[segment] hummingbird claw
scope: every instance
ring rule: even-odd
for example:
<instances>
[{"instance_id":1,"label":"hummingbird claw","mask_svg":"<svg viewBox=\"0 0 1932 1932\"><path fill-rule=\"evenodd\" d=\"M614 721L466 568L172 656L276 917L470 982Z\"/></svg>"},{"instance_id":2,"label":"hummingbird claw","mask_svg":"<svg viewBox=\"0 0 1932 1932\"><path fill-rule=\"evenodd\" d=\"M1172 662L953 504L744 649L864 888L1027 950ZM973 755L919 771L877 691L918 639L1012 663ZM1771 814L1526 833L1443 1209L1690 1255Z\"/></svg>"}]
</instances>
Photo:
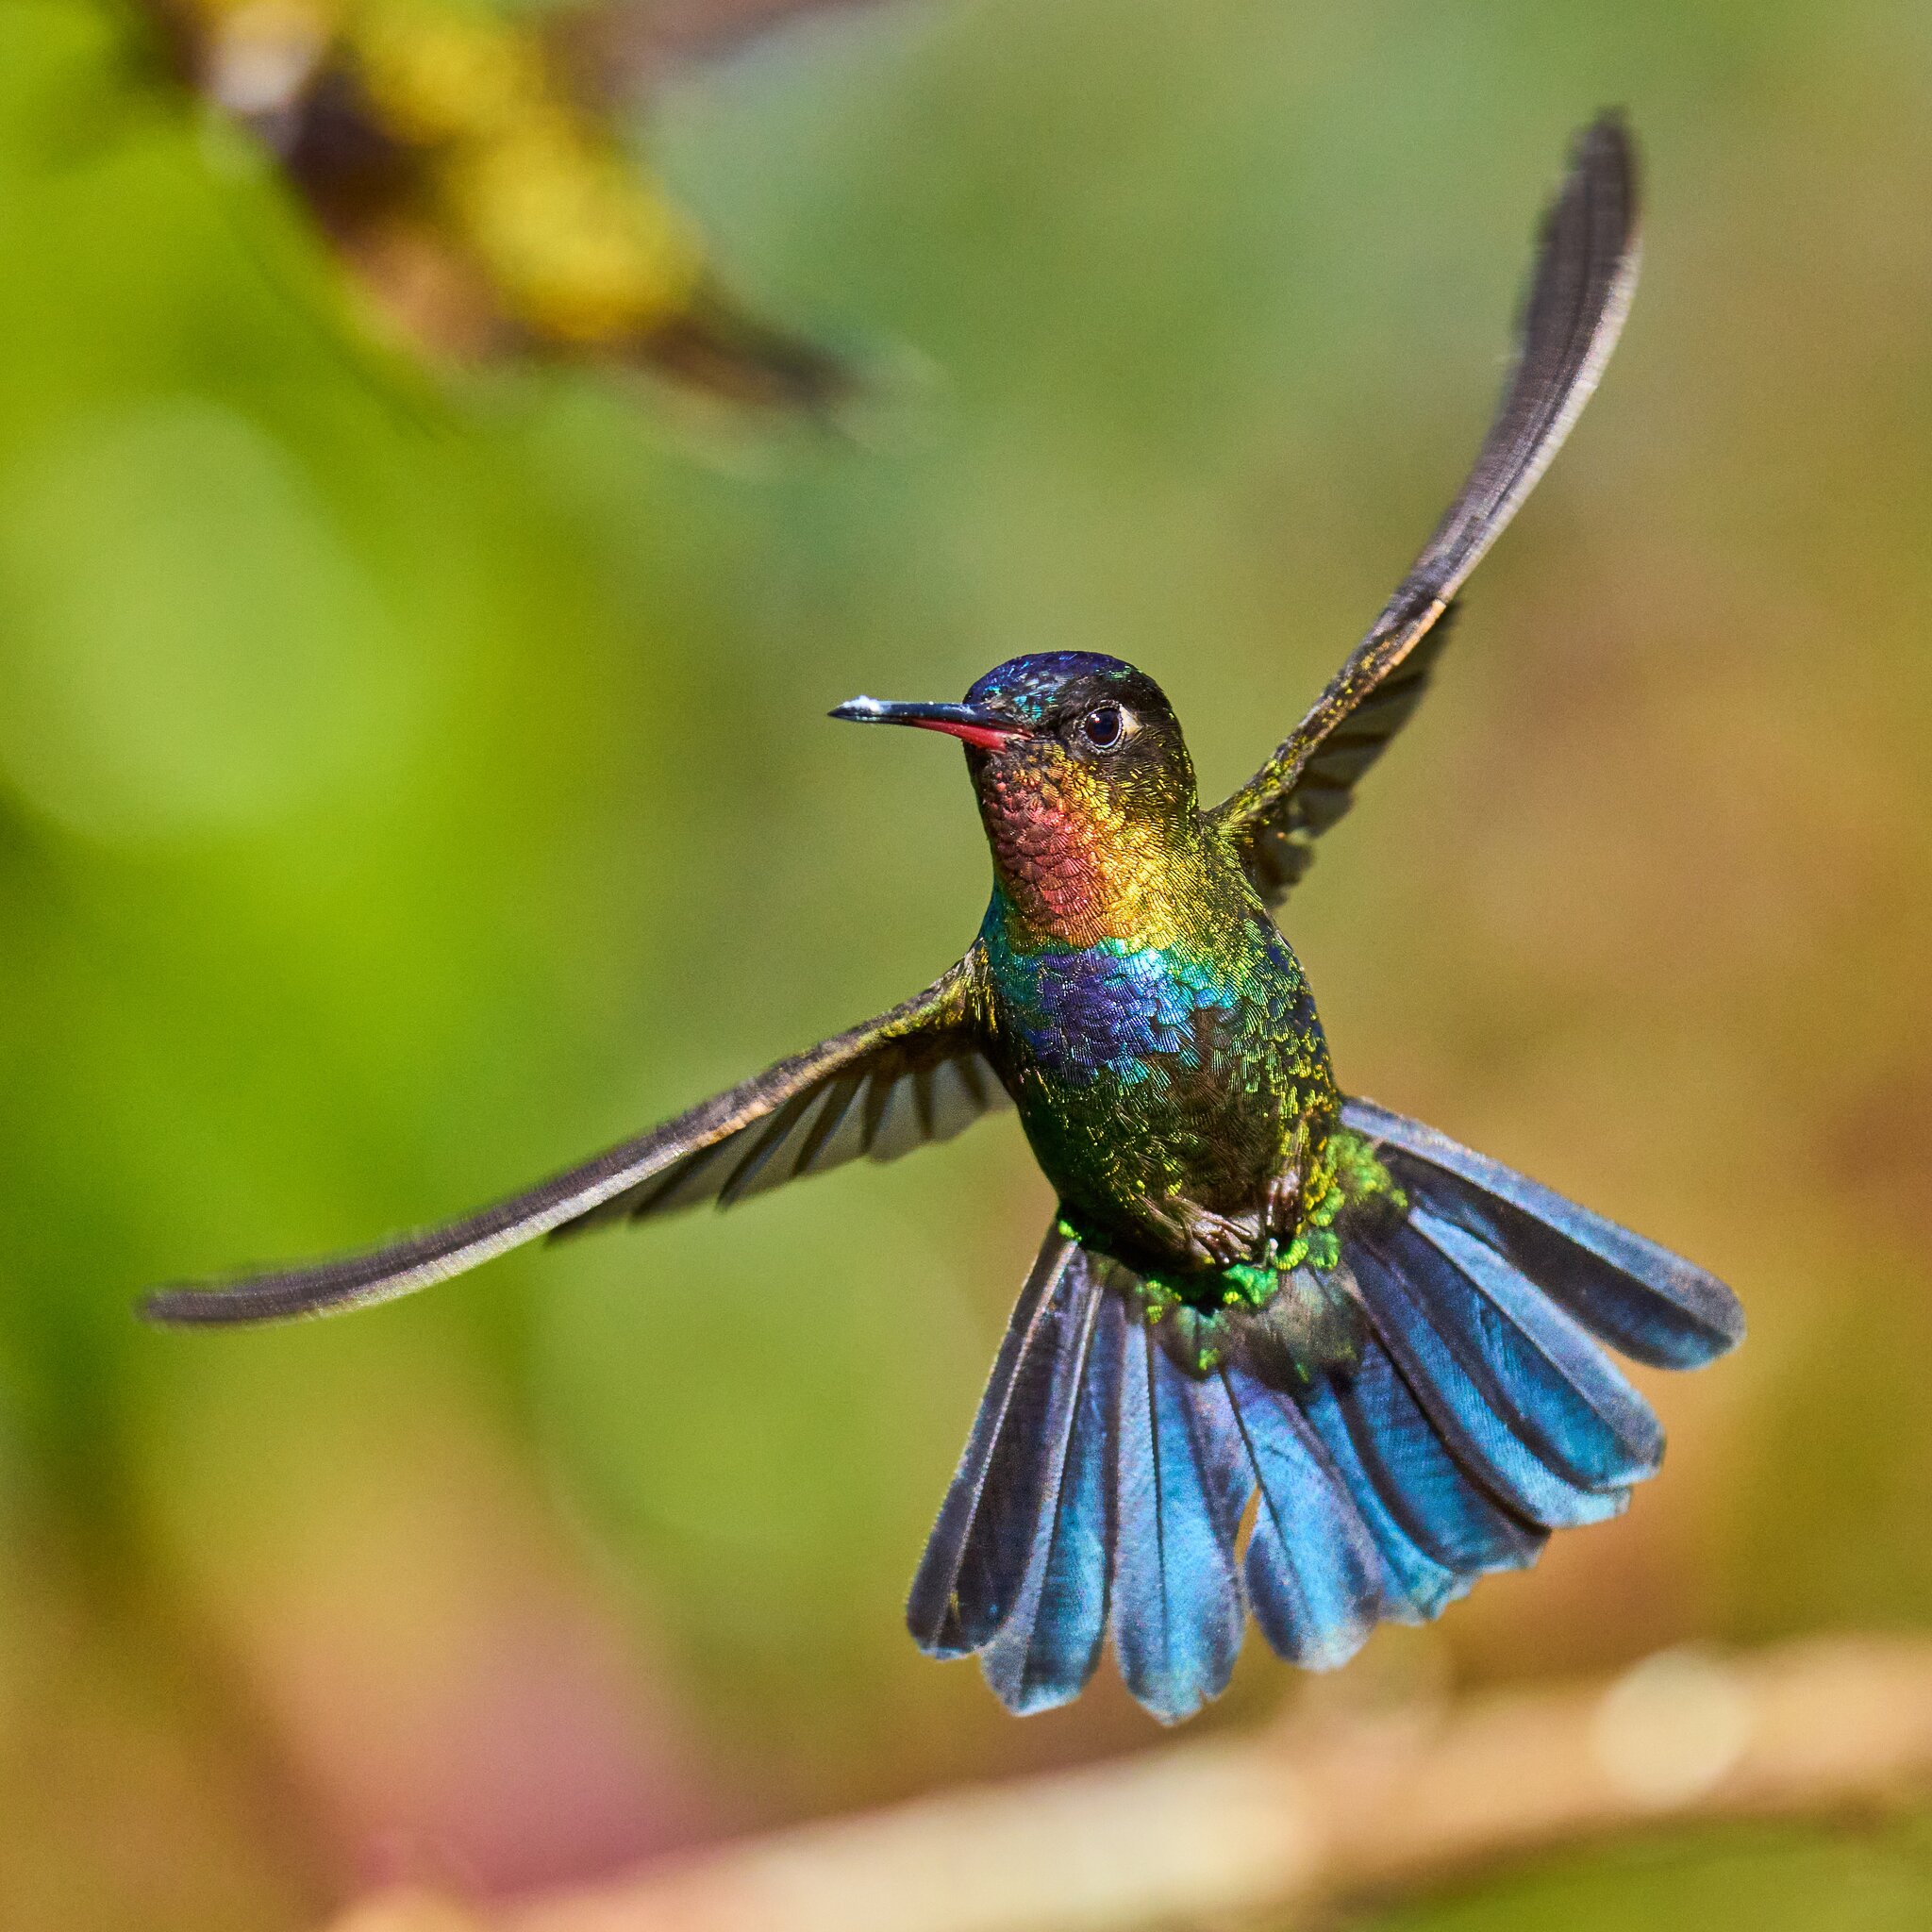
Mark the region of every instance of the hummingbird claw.
<instances>
[{"instance_id":1,"label":"hummingbird claw","mask_svg":"<svg viewBox=\"0 0 1932 1932\"><path fill-rule=\"evenodd\" d=\"M1265 1244L1259 1216L1228 1217L1179 1197L1170 1196L1158 1201L1147 1200L1141 1205L1159 1224L1191 1264L1204 1269L1222 1269L1260 1258Z\"/></svg>"},{"instance_id":2,"label":"hummingbird claw","mask_svg":"<svg viewBox=\"0 0 1932 1932\"><path fill-rule=\"evenodd\" d=\"M1298 1166L1290 1166L1273 1178L1265 1190L1261 1211L1261 1224L1271 1238L1284 1243L1292 1239L1300 1226L1302 1182Z\"/></svg>"}]
</instances>

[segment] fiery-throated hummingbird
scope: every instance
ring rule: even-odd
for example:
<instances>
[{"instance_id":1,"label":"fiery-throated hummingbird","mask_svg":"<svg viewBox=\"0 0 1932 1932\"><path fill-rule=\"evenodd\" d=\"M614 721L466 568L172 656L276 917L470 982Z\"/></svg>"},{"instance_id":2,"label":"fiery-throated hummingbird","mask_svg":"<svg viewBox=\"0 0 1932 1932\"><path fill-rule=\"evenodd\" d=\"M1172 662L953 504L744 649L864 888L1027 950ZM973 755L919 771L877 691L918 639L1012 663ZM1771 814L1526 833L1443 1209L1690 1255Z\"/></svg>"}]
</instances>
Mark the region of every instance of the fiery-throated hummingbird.
<instances>
[{"instance_id":1,"label":"fiery-throated hummingbird","mask_svg":"<svg viewBox=\"0 0 1932 1932\"><path fill-rule=\"evenodd\" d=\"M1016 1712L1064 1703L1090 1680L1108 1633L1130 1691L1158 1718L1179 1720L1224 1688L1251 1612L1279 1655L1314 1669L1343 1662L1379 1621L1430 1619L1485 1572L1528 1564L1555 1528L1610 1517L1660 1461L1659 1424L1599 1344L1655 1366L1699 1366L1741 1338L1740 1306L1713 1276L1424 1126L1340 1091L1304 974L1270 915L1426 687L1457 589L1537 481L1601 374L1629 302L1638 260L1634 158L1620 120L1607 115L1584 133L1541 234L1511 375L1470 476L1414 566L1315 706L1246 786L1204 812L1179 723L1154 679L1115 658L1071 651L1016 658L984 675L958 705L850 700L834 717L929 728L961 740L994 860L991 903L968 956L910 1000L513 1199L369 1252L149 1297L151 1318L183 1324L272 1321L387 1299L451 1275L539 1236L744 1197L860 1157L885 1161L1012 1103L1059 1206L1014 1313L908 1600L912 1634L934 1656L977 1655L994 1691Z\"/></svg>"}]
</instances>

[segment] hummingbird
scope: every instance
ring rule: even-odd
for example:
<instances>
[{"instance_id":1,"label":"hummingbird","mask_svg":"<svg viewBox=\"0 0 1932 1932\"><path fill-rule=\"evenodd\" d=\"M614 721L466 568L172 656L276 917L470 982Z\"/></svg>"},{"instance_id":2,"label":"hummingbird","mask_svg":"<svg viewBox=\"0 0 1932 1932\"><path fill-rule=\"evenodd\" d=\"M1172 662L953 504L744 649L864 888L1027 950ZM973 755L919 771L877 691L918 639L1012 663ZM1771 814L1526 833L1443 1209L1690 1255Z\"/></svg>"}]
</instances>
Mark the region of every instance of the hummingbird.
<instances>
[{"instance_id":1,"label":"hummingbird","mask_svg":"<svg viewBox=\"0 0 1932 1932\"><path fill-rule=\"evenodd\" d=\"M509 1200L361 1253L150 1294L143 1312L167 1324L266 1322L375 1303L449 1277L527 1241L708 1202L723 1206L860 1158L885 1162L1010 1105L1058 1200L908 1595L909 1631L936 1657L975 1656L994 1693L1016 1713L1065 1704L1090 1682L1109 1640L1126 1688L1157 1719L1179 1722L1224 1689L1251 1615L1279 1657L1317 1671L1341 1665L1380 1622L1430 1620L1487 1573L1529 1565L1556 1529L1613 1517L1661 1461L1659 1423L1606 1350L1657 1367L1699 1367L1742 1339L1740 1306L1712 1274L1428 1127L1339 1088L1309 984L1273 915L1431 679L1461 585L1540 477L1598 380L1626 314L1639 262L1637 168L1625 125L1612 113L1584 130L1541 227L1508 378L1471 473L1418 559L1313 707L1245 786L1204 810L1181 724L1152 676L1109 655L1053 650L1000 663L954 704L849 700L832 717L943 733L960 741L993 860L991 903L968 954L916 996Z\"/></svg>"}]
</instances>

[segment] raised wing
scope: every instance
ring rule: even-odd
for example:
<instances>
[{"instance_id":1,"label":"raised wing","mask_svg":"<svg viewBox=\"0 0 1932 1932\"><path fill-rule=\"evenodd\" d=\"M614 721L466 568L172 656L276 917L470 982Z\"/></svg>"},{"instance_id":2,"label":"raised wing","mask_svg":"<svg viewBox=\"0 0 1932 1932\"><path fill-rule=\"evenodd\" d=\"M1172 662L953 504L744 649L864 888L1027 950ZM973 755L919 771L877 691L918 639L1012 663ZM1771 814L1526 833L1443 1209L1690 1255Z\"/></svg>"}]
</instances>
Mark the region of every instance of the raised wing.
<instances>
[{"instance_id":1,"label":"raised wing","mask_svg":"<svg viewBox=\"0 0 1932 1932\"><path fill-rule=\"evenodd\" d=\"M147 1295L141 1310L151 1321L174 1324L253 1323L315 1315L395 1297L459 1273L534 1239L623 1219L639 1219L710 1200L722 1206L861 1157L882 1161L955 1133L1008 1098L981 1047L976 955L971 955L932 986L896 1008L787 1059L646 1133L494 1206L368 1251L222 1282L164 1288Z\"/></svg>"},{"instance_id":2,"label":"raised wing","mask_svg":"<svg viewBox=\"0 0 1932 1932\"><path fill-rule=\"evenodd\" d=\"M1354 785L1413 711L1427 683L1445 634L1442 624L1458 589L1539 480L1593 390L1621 331L1640 266L1635 152L1620 116L1607 113L1577 138L1565 185L1543 219L1531 280L1519 323L1517 355L1491 426L1464 485L1417 560L1354 652L1297 727L1249 782L1208 815L1228 836L1258 891L1273 903L1284 896L1310 862L1312 840L1349 809Z\"/></svg>"}]
</instances>

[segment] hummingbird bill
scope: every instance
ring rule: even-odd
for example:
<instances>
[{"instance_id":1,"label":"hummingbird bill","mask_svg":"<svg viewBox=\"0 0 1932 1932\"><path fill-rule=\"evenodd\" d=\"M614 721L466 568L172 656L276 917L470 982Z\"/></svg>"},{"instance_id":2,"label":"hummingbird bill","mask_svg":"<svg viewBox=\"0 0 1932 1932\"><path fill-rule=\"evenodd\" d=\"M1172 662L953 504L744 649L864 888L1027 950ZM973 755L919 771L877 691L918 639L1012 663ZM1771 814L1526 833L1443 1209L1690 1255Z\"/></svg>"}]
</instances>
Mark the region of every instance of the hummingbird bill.
<instances>
[{"instance_id":1,"label":"hummingbird bill","mask_svg":"<svg viewBox=\"0 0 1932 1932\"><path fill-rule=\"evenodd\" d=\"M857 1159L890 1160L1010 1106L1058 1199L908 1596L910 1633L934 1657L975 1656L992 1690L1016 1713L1065 1704L1091 1680L1109 1641L1128 1690L1159 1720L1184 1719L1225 1688L1250 1616L1280 1657L1310 1670L1340 1666L1382 1621L1428 1621L1487 1573L1531 1564L1554 1530L1613 1517L1661 1461L1660 1425L1608 1351L1657 1367L1699 1367L1741 1340L1743 1316L1728 1288L1692 1264L1413 1120L1341 1091L1310 988L1274 914L1430 683L1463 582L1533 488L1591 392L1618 337L1638 274L1635 156L1621 118L1607 114L1582 133L1540 231L1509 376L1470 475L1415 563L1314 706L1241 789L1204 810L1181 724L1155 679L1118 658L1082 651L1024 655L995 667L955 704L850 700L833 717L927 730L959 740L993 860L991 903L969 953L916 996L509 1200L365 1252L148 1296L143 1312L162 1324L254 1323L325 1313L411 1292L535 1239L746 1197Z\"/></svg>"}]
</instances>

